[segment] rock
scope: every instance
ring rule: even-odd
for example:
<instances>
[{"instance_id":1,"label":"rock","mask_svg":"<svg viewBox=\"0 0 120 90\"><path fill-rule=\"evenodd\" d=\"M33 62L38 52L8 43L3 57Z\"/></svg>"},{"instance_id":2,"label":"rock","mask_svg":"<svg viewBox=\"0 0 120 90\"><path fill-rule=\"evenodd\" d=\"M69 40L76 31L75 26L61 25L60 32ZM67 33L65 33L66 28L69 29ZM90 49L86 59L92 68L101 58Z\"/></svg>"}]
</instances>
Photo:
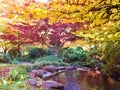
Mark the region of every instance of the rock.
<instances>
[{"instance_id":1,"label":"rock","mask_svg":"<svg viewBox=\"0 0 120 90\"><path fill-rule=\"evenodd\" d=\"M54 72L56 71L56 66L52 65L47 65L49 66L44 66L42 69L53 73Z\"/></svg>"},{"instance_id":2,"label":"rock","mask_svg":"<svg viewBox=\"0 0 120 90\"><path fill-rule=\"evenodd\" d=\"M43 84L44 90L64 90L64 86L62 84L52 80L50 80L43 82Z\"/></svg>"},{"instance_id":3,"label":"rock","mask_svg":"<svg viewBox=\"0 0 120 90\"><path fill-rule=\"evenodd\" d=\"M27 84L31 85L36 86L37 84L36 80L32 79L28 79Z\"/></svg>"},{"instance_id":4,"label":"rock","mask_svg":"<svg viewBox=\"0 0 120 90\"><path fill-rule=\"evenodd\" d=\"M65 70L65 66L58 66L60 67L56 67L56 71L63 70Z\"/></svg>"},{"instance_id":5,"label":"rock","mask_svg":"<svg viewBox=\"0 0 120 90\"><path fill-rule=\"evenodd\" d=\"M43 83L42 79L38 77L33 78L29 79L28 78L27 84L35 86L40 87Z\"/></svg>"},{"instance_id":6,"label":"rock","mask_svg":"<svg viewBox=\"0 0 120 90\"><path fill-rule=\"evenodd\" d=\"M32 70L29 74L31 78L39 76L38 75L38 71L36 70Z\"/></svg>"},{"instance_id":7,"label":"rock","mask_svg":"<svg viewBox=\"0 0 120 90\"><path fill-rule=\"evenodd\" d=\"M42 85L43 83L42 79L37 77L35 78L37 82L36 86L38 86L38 87Z\"/></svg>"},{"instance_id":8,"label":"rock","mask_svg":"<svg viewBox=\"0 0 120 90\"><path fill-rule=\"evenodd\" d=\"M46 73L48 72L42 69L38 69L40 70L34 70L31 72L30 73L30 77L38 77L42 78L44 74L48 74Z\"/></svg>"},{"instance_id":9,"label":"rock","mask_svg":"<svg viewBox=\"0 0 120 90\"><path fill-rule=\"evenodd\" d=\"M41 78L45 75L43 74L47 74L47 71L40 69L38 70L37 71L37 76Z\"/></svg>"},{"instance_id":10,"label":"rock","mask_svg":"<svg viewBox=\"0 0 120 90\"><path fill-rule=\"evenodd\" d=\"M46 80L45 79L52 77L50 76L53 76L53 73L49 72L48 72L44 74L42 78L42 79Z\"/></svg>"},{"instance_id":11,"label":"rock","mask_svg":"<svg viewBox=\"0 0 120 90\"><path fill-rule=\"evenodd\" d=\"M77 68L74 66L67 66L66 69L68 70L72 70Z\"/></svg>"},{"instance_id":12,"label":"rock","mask_svg":"<svg viewBox=\"0 0 120 90\"><path fill-rule=\"evenodd\" d=\"M97 70L96 69L96 74L101 74L101 72Z\"/></svg>"},{"instance_id":13,"label":"rock","mask_svg":"<svg viewBox=\"0 0 120 90\"><path fill-rule=\"evenodd\" d=\"M78 71L84 71L86 72L89 71L83 68L77 68Z\"/></svg>"},{"instance_id":14,"label":"rock","mask_svg":"<svg viewBox=\"0 0 120 90\"><path fill-rule=\"evenodd\" d=\"M38 69L38 72L44 74L45 74L47 73L48 72L42 69Z\"/></svg>"}]
</instances>

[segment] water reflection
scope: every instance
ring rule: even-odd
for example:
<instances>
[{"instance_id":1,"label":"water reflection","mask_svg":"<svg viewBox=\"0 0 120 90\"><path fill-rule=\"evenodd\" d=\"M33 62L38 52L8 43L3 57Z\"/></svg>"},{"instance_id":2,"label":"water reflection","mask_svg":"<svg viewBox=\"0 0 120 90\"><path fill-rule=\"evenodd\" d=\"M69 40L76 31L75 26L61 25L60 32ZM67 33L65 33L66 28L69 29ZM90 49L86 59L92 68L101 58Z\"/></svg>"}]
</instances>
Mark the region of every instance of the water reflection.
<instances>
[{"instance_id":1,"label":"water reflection","mask_svg":"<svg viewBox=\"0 0 120 90\"><path fill-rule=\"evenodd\" d=\"M53 79L63 84L64 86L64 90L120 90L120 82L115 81L111 79L110 81L108 78L107 78L101 75L93 75L93 76L88 74L88 73L82 71L78 71L74 70L72 71L67 71L58 75L58 76L53 77Z\"/></svg>"},{"instance_id":2,"label":"water reflection","mask_svg":"<svg viewBox=\"0 0 120 90\"><path fill-rule=\"evenodd\" d=\"M77 78L76 78L78 74L79 73L75 73L74 71L67 71L66 73L65 71L66 81L66 82L64 86L65 86L64 89L65 90L81 90L80 86L79 85L76 81ZM70 74L73 73L75 74Z\"/></svg>"}]
</instances>

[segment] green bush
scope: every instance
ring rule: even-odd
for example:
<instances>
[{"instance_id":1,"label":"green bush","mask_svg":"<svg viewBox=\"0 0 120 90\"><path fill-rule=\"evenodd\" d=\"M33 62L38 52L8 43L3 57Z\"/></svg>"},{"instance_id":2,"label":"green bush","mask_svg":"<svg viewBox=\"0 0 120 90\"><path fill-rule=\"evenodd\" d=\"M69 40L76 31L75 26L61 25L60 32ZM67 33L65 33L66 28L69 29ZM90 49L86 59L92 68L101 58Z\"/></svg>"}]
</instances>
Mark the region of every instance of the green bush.
<instances>
[{"instance_id":1,"label":"green bush","mask_svg":"<svg viewBox=\"0 0 120 90\"><path fill-rule=\"evenodd\" d=\"M13 48L9 50L8 53L13 60L15 58L21 56L21 52L17 49L15 48Z\"/></svg>"},{"instance_id":2,"label":"green bush","mask_svg":"<svg viewBox=\"0 0 120 90\"><path fill-rule=\"evenodd\" d=\"M117 42L108 42L106 45L104 53L104 57L103 60L105 64L102 71L104 71L102 72L108 76L112 76L110 77L116 78L120 80L120 41L115 41Z\"/></svg>"},{"instance_id":3,"label":"green bush","mask_svg":"<svg viewBox=\"0 0 120 90\"><path fill-rule=\"evenodd\" d=\"M102 54L103 52L101 48L94 50L96 49L91 48L89 51L89 56L88 60L101 60L101 58L103 55Z\"/></svg>"},{"instance_id":4,"label":"green bush","mask_svg":"<svg viewBox=\"0 0 120 90\"><path fill-rule=\"evenodd\" d=\"M17 67L13 69L9 72L8 78L13 81L19 81L20 80L21 81L27 79L28 75L27 77L27 73L26 70L22 68Z\"/></svg>"},{"instance_id":5,"label":"green bush","mask_svg":"<svg viewBox=\"0 0 120 90\"><path fill-rule=\"evenodd\" d=\"M46 49L46 54L49 55L53 55L53 51L49 48Z\"/></svg>"},{"instance_id":6,"label":"green bush","mask_svg":"<svg viewBox=\"0 0 120 90\"><path fill-rule=\"evenodd\" d=\"M26 70L28 72L32 71L33 70L33 66L28 64L22 64L18 65L18 68L22 68Z\"/></svg>"},{"instance_id":7,"label":"green bush","mask_svg":"<svg viewBox=\"0 0 120 90\"><path fill-rule=\"evenodd\" d=\"M59 57L63 57L62 56L65 51L66 50L70 47L64 47L62 48L61 48L58 54Z\"/></svg>"},{"instance_id":8,"label":"green bush","mask_svg":"<svg viewBox=\"0 0 120 90\"><path fill-rule=\"evenodd\" d=\"M10 58L12 57L8 54L1 54L0 57L0 62L5 63L18 64L19 63L17 59L16 61L16 58Z\"/></svg>"},{"instance_id":9,"label":"green bush","mask_svg":"<svg viewBox=\"0 0 120 90\"><path fill-rule=\"evenodd\" d=\"M31 60L29 56L22 56L20 57L16 57L15 60L25 62L31 62Z\"/></svg>"},{"instance_id":10,"label":"green bush","mask_svg":"<svg viewBox=\"0 0 120 90\"><path fill-rule=\"evenodd\" d=\"M36 59L33 66L35 69L38 69L44 66L49 65L62 66L67 66L69 64L64 62L58 57L54 57L53 55L49 55L47 56L46 56Z\"/></svg>"},{"instance_id":11,"label":"green bush","mask_svg":"<svg viewBox=\"0 0 120 90\"><path fill-rule=\"evenodd\" d=\"M86 62L76 61L72 63L71 64L71 65L76 66L85 66L86 64Z\"/></svg>"},{"instance_id":12,"label":"green bush","mask_svg":"<svg viewBox=\"0 0 120 90\"><path fill-rule=\"evenodd\" d=\"M35 62L46 61L60 61L60 58L59 57L55 57L52 55L46 55L48 56L41 57L36 59Z\"/></svg>"},{"instance_id":13,"label":"green bush","mask_svg":"<svg viewBox=\"0 0 120 90\"><path fill-rule=\"evenodd\" d=\"M57 65L58 67L59 63L54 61L54 64L53 64L53 61L41 61L39 62L35 62L33 66L35 70L36 69L39 69L43 67L44 66L48 65L52 65L56 64L54 65Z\"/></svg>"},{"instance_id":14,"label":"green bush","mask_svg":"<svg viewBox=\"0 0 120 90\"><path fill-rule=\"evenodd\" d=\"M10 57L6 54L1 54L0 57L0 62L5 63L7 63L8 62Z\"/></svg>"},{"instance_id":15,"label":"green bush","mask_svg":"<svg viewBox=\"0 0 120 90\"><path fill-rule=\"evenodd\" d=\"M38 62L35 62L33 66L34 69L39 69L43 67L44 66L49 65L62 66L68 66L69 64L62 61L61 62L55 61L42 61Z\"/></svg>"},{"instance_id":16,"label":"green bush","mask_svg":"<svg viewBox=\"0 0 120 90\"><path fill-rule=\"evenodd\" d=\"M76 47L78 48L69 48L66 50L65 51L63 55L63 60L66 62L71 63L77 61L85 62L88 56L87 52L82 49L81 47Z\"/></svg>"},{"instance_id":17,"label":"green bush","mask_svg":"<svg viewBox=\"0 0 120 90\"><path fill-rule=\"evenodd\" d=\"M68 66L71 65L63 61L59 61L61 67L62 66Z\"/></svg>"},{"instance_id":18,"label":"green bush","mask_svg":"<svg viewBox=\"0 0 120 90\"><path fill-rule=\"evenodd\" d=\"M42 48L34 48L30 49L29 53L29 57L32 58L41 57L45 55L46 55L46 51Z\"/></svg>"},{"instance_id":19,"label":"green bush","mask_svg":"<svg viewBox=\"0 0 120 90\"><path fill-rule=\"evenodd\" d=\"M0 78L0 90L29 90L27 88L30 86L26 85L26 81L14 81L10 80L7 78Z\"/></svg>"}]
</instances>

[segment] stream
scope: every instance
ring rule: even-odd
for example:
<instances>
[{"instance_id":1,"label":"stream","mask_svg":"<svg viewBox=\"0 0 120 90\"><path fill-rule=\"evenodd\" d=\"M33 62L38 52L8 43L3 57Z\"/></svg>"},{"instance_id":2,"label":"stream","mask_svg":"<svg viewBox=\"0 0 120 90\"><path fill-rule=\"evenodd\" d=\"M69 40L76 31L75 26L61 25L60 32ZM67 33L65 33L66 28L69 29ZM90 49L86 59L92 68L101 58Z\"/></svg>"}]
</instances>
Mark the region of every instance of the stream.
<instances>
[{"instance_id":1,"label":"stream","mask_svg":"<svg viewBox=\"0 0 120 90\"><path fill-rule=\"evenodd\" d=\"M114 80L110 78L108 78L104 76L101 74L94 74L88 73L84 71L70 70L72 71L68 71L61 73L60 74L53 77L51 79L61 83L64 85L64 90L120 90L120 82Z\"/></svg>"}]
</instances>

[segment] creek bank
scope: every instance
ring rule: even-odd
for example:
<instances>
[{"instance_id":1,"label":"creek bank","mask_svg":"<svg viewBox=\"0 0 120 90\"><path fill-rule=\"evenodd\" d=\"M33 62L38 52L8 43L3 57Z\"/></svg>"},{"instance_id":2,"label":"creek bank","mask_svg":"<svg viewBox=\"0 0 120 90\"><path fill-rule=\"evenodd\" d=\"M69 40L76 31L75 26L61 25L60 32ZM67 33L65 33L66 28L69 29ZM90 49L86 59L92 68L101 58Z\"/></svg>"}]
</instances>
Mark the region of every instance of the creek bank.
<instances>
[{"instance_id":1,"label":"creek bank","mask_svg":"<svg viewBox=\"0 0 120 90\"><path fill-rule=\"evenodd\" d=\"M82 71L88 73L90 73L90 68L86 67L80 67L76 66L78 67L74 66L57 66L59 67L52 65L48 65L43 67L42 68L37 70L33 70L29 73L29 77L30 77L27 82L27 84L38 87L43 87L44 89L45 90L52 90L50 89L55 90L64 90L64 85L56 81L52 80L49 80L56 75L57 75L63 72L74 70ZM94 72L92 73L99 74L95 72Z\"/></svg>"}]
</instances>

